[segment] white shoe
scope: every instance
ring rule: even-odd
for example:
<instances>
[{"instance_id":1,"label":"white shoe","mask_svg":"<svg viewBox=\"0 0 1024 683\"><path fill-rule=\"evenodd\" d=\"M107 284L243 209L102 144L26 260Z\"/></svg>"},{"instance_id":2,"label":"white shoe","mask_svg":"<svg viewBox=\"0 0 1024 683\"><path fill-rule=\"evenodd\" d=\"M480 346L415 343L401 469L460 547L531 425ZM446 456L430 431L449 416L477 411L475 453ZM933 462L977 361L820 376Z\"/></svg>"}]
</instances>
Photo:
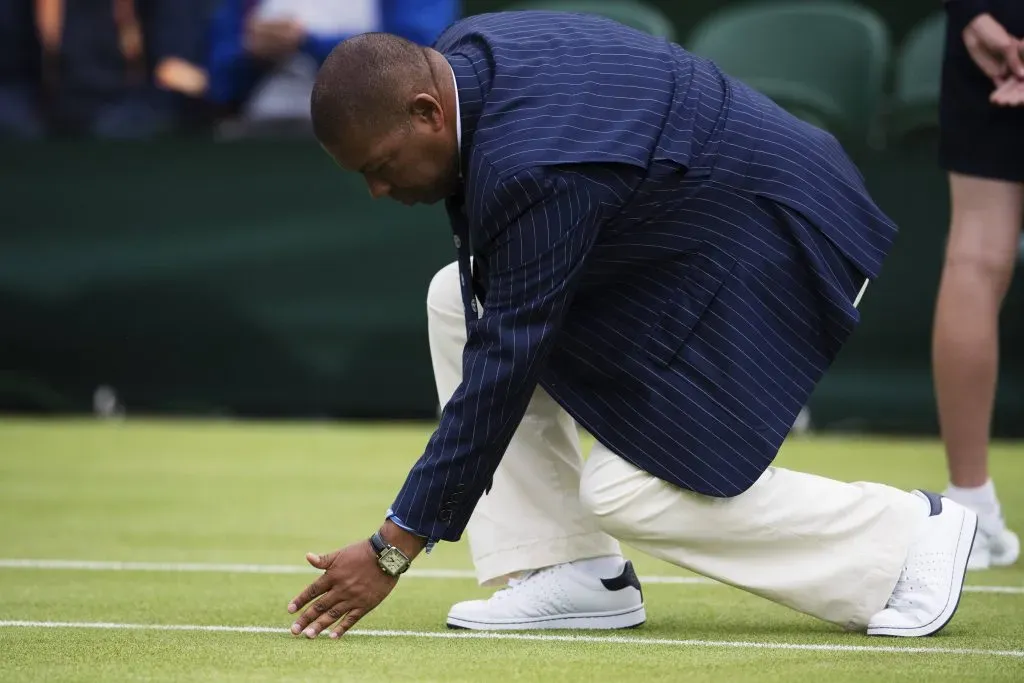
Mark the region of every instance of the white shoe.
<instances>
[{"instance_id":1,"label":"white shoe","mask_svg":"<svg viewBox=\"0 0 1024 683\"><path fill-rule=\"evenodd\" d=\"M635 627L645 623L646 616L641 587L631 562L627 561L620 575L610 579L599 579L568 563L548 567L531 573L522 579L510 581L509 587L499 591L489 599L460 602L451 608L447 620L448 628L487 630L574 629L619 629Z\"/></svg>"},{"instance_id":2,"label":"white shoe","mask_svg":"<svg viewBox=\"0 0 1024 683\"><path fill-rule=\"evenodd\" d=\"M958 503L930 492L913 491L931 506L929 516L924 522L920 534L910 547L905 565L886 607L871 618L867 630L868 635L911 636L927 636L938 632L951 620L958 606L978 522L976 514Z\"/></svg>"},{"instance_id":3,"label":"white shoe","mask_svg":"<svg viewBox=\"0 0 1024 683\"><path fill-rule=\"evenodd\" d=\"M968 571L981 570L1012 565L1017 561L1020 553L1020 541L1017 535L1006 527L994 490L990 493L992 497L987 505L979 506L979 501L963 493L955 494L955 488L951 486L941 495L952 499L976 513L978 517L978 528L977 535L968 565Z\"/></svg>"},{"instance_id":4,"label":"white shoe","mask_svg":"<svg viewBox=\"0 0 1024 683\"><path fill-rule=\"evenodd\" d=\"M984 570L993 567L1000 567L1012 565L1017 561L1020 553L1020 541L1018 535L1006 528L1005 524L1001 518L979 515L979 520L977 536L968 565L968 570Z\"/></svg>"}]
</instances>

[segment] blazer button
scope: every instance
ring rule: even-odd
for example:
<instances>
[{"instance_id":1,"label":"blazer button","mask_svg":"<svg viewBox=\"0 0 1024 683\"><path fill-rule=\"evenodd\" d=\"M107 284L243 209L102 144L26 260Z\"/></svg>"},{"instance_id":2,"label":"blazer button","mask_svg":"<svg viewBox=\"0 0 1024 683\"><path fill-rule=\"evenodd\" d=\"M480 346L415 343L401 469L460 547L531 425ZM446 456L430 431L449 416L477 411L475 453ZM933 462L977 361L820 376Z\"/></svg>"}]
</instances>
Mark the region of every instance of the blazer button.
<instances>
[{"instance_id":1,"label":"blazer button","mask_svg":"<svg viewBox=\"0 0 1024 683\"><path fill-rule=\"evenodd\" d=\"M452 515L452 510L448 508L445 508L440 511L439 518L443 522L448 523L451 521Z\"/></svg>"}]
</instances>

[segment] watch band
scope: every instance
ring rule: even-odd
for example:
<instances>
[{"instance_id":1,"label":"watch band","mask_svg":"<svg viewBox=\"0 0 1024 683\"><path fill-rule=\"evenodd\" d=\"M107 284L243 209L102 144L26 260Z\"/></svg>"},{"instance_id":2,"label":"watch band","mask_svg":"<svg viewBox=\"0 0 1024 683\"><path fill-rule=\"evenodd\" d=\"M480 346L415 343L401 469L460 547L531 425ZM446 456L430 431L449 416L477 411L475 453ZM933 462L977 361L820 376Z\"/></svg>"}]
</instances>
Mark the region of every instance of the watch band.
<instances>
[{"instance_id":1,"label":"watch band","mask_svg":"<svg viewBox=\"0 0 1024 683\"><path fill-rule=\"evenodd\" d=\"M389 545L383 538L379 530L370 537L370 543L376 555L379 557Z\"/></svg>"}]
</instances>

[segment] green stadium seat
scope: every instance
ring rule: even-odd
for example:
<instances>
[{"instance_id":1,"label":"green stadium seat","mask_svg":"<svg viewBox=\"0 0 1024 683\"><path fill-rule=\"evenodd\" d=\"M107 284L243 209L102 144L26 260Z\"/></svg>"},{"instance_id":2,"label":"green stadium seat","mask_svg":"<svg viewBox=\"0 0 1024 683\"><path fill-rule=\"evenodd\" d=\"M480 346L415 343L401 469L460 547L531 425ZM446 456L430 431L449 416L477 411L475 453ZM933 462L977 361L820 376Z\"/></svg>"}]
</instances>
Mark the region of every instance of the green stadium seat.
<instances>
[{"instance_id":1,"label":"green stadium seat","mask_svg":"<svg viewBox=\"0 0 1024 683\"><path fill-rule=\"evenodd\" d=\"M684 43L688 50L716 62L723 71L767 95L792 113L825 128L848 143L864 146L877 135L891 48L888 28L879 15L870 9L848 2L825 1L748 4L726 8L700 23Z\"/></svg>"},{"instance_id":2,"label":"green stadium seat","mask_svg":"<svg viewBox=\"0 0 1024 683\"><path fill-rule=\"evenodd\" d=\"M945 12L937 12L916 26L908 35L901 45L896 61L894 92L890 103L887 130L890 137L897 140L921 131L938 128L938 107L941 84L941 75L946 25Z\"/></svg>"},{"instance_id":3,"label":"green stadium seat","mask_svg":"<svg viewBox=\"0 0 1024 683\"><path fill-rule=\"evenodd\" d=\"M658 9L637 0L525 0L505 7L506 10L541 10L571 12L599 15L609 18L631 27L671 41L675 41L675 29L671 21Z\"/></svg>"}]
</instances>

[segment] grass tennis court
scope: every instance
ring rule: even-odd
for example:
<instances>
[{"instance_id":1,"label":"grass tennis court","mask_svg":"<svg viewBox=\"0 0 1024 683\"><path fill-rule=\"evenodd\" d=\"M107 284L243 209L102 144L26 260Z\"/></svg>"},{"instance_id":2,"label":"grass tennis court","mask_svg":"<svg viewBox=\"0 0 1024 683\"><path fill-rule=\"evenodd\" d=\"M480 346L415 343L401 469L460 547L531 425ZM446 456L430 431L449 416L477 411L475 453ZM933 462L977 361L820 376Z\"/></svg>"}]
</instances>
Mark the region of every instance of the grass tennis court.
<instances>
[{"instance_id":1,"label":"grass tennis court","mask_svg":"<svg viewBox=\"0 0 1024 683\"><path fill-rule=\"evenodd\" d=\"M446 544L417 561L391 598L341 641L296 639L285 632L291 623L284 606L315 574L303 567L305 551L327 551L373 532L430 432L429 425L358 425L153 421L124 422L0 420L0 681L262 681L293 680L391 681L802 681L1024 681L1024 566L970 574L958 617L938 636L927 639L876 639L847 633L724 586L697 581L684 571L627 551L645 581L649 623L633 632L496 636L446 631L443 620L452 601L488 595L471 580L466 546ZM789 442L778 464L848 480L873 479L904 488L945 486L939 442L809 437ZM993 451L994 476L1012 528L1024 531L1024 444L997 444Z\"/></svg>"}]
</instances>

